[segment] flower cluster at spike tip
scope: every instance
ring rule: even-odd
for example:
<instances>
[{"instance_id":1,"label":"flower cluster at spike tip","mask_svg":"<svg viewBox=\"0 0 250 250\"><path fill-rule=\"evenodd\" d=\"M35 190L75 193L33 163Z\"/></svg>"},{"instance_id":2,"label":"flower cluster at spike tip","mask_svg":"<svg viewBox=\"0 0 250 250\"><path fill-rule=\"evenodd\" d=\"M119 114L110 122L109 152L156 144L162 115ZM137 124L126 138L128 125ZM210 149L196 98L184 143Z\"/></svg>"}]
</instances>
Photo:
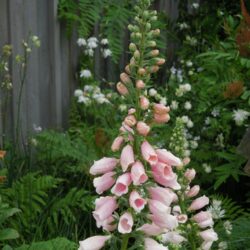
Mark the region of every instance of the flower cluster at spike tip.
<instances>
[{"instance_id":1,"label":"flower cluster at spike tip","mask_svg":"<svg viewBox=\"0 0 250 250\"><path fill-rule=\"evenodd\" d=\"M170 107L157 103L152 103L143 93L151 79L151 75L157 72L165 62L156 46L155 38L160 35L160 30L152 28L152 24L157 18L157 11L147 10L150 6L150 0L140 0L135 9L138 14L135 18L136 24L127 26L131 32L131 42L129 49L133 55L125 70L120 76L120 80L117 84L117 89L120 94L129 100L127 115L122 123L118 134L111 147L115 155L96 160L90 169L90 174L94 176L94 186L100 197L95 200L95 209L93 213L97 227L103 229L105 236L94 236L81 241L79 250L97 250L116 239L121 246L121 250L127 249L131 243L141 249L156 250L168 249L169 244L179 245L188 243L192 249L198 249L209 250L213 244L218 238L212 227L214 223L210 211L199 211L209 204L209 199L204 195L195 199L201 189L198 185L190 186L196 174L194 169L186 168L191 159L186 158L182 159L176 156L166 149L158 148L150 143L150 137L154 124L165 125L170 119Z\"/></svg>"}]
</instances>

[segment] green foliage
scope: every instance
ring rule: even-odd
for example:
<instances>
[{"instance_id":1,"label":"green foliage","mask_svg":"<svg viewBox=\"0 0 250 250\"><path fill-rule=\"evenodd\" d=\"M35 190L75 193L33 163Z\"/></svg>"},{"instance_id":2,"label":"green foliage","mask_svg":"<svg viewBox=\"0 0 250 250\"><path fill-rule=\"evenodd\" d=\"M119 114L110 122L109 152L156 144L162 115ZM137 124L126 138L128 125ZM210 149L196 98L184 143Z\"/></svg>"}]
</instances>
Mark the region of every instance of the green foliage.
<instances>
[{"instance_id":1,"label":"green foliage","mask_svg":"<svg viewBox=\"0 0 250 250\"><path fill-rule=\"evenodd\" d=\"M18 232L12 228L6 228L6 221L11 217L19 212L20 212L20 210L16 208L12 208L8 205L10 204L5 203L2 201L2 197L0 195L0 243L7 240L14 239L18 238L19 236Z\"/></svg>"}]
</instances>

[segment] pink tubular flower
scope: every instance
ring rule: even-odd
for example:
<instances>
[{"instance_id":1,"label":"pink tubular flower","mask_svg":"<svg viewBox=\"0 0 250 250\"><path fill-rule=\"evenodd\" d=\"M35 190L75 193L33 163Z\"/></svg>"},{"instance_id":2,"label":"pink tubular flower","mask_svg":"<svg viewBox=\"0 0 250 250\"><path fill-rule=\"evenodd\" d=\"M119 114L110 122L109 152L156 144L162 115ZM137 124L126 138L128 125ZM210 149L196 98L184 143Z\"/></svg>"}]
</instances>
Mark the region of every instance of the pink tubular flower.
<instances>
[{"instance_id":1,"label":"pink tubular flower","mask_svg":"<svg viewBox=\"0 0 250 250\"><path fill-rule=\"evenodd\" d=\"M116 182L116 183L111 190L111 193L115 194L117 196L122 196L122 195L127 193L128 191L128 187L131 183L132 182L130 173L126 173L118 177L117 181Z\"/></svg>"},{"instance_id":2,"label":"pink tubular flower","mask_svg":"<svg viewBox=\"0 0 250 250\"><path fill-rule=\"evenodd\" d=\"M158 158L158 160L171 166L178 166L182 165L182 161L177 157L175 156L170 152L165 149L157 149L156 151Z\"/></svg>"},{"instance_id":3,"label":"pink tubular flower","mask_svg":"<svg viewBox=\"0 0 250 250\"><path fill-rule=\"evenodd\" d=\"M130 84L131 82L131 80L128 74L124 73L121 73L120 76L121 81L126 84Z\"/></svg>"},{"instance_id":4,"label":"pink tubular flower","mask_svg":"<svg viewBox=\"0 0 250 250\"><path fill-rule=\"evenodd\" d=\"M193 201L188 209L188 210L192 211L190 210L198 210L209 204L209 198L204 195L204 196L198 198Z\"/></svg>"},{"instance_id":5,"label":"pink tubular flower","mask_svg":"<svg viewBox=\"0 0 250 250\"><path fill-rule=\"evenodd\" d=\"M201 249L204 250L210 250L212 246L213 242L214 241L204 241L201 246Z\"/></svg>"},{"instance_id":6,"label":"pink tubular flower","mask_svg":"<svg viewBox=\"0 0 250 250\"><path fill-rule=\"evenodd\" d=\"M156 153L153 147L146 141L144 141L141 146L141 152L144 159L152 165L156 164L158 160L158 158Z\"/></svg>"},{"instance_id":7,"label":"pink tubular flower","mask_svg":"<svg viewBox=\"0 0 250 250\"><path fill-rule=\"evenodd\" d=\"M102 225L103 230L108 231L106 232L111 232L115 230L117 226L118 225L114 224L115 219L113 218L115 217L111 216L109 217L103 221L102 222L101 227Z\"/></svg>"},{"instance_id":8,"label":"pink tubular flower","mask_svg":"<svg viewBox=\"0 0 250 250\"><path fill-rule=\"evenodd\" d=\"M116 87L118 91L121 95L127 95L129 93L128 90L124 84L120 82L118 82L116 86Z\"/></svg>"},{"instance_id":9,"label":"pink tubular flower","mask_svg":"<svg viewBox=\"0 0 250 250\"><path fill-rule=\"evenodd\" d=\"M122 167L123 172L126 172L129 166L133 164L135 162L134 157L133 147L130 145L126 145L123 149L121 153L120 162L120 163Z\"/></svg>"},{"instance_id":10,"label":"pink tubular flower","mask_svg":"<svg viewBox=\"0 0 250 250\"><path fill-rule=\"evenodd\" d=\"M135 116L133 115L128 115L125 119L124 121L126 125L130 126L128 127L133 127L136 123L137 122Z\"/></svg>"},{"instance_id":11,"label":"pink tubular flower","mask_svg":"<svg viewBox=\"0 0 250 250\"><path fill-rule=\"evenodd\" d=\"M187 193L186 192L187 197L191 198L196 196L199 192L200 190L200 186L198 185L193 186Z\"/></svg>"},{"instance_id":12,"label":"pink tubular flower","mask_svg":"<svg viewBox=\"0 0 250 250\"><path fill-rule=\"evenodd\" d=\"M113 152L119 151L123 142L124 142L124 138L121 136L117 136L119 137L116 137L112 144L111 149Z\"/></svg>"},{"instance_id":13,"label":"pink tubular flower","mask_svg":"<svg viewBox=\"0 0 250 250\"><path fill-rule=\"evenodd\" d=\"M179 244L183 242L184 241L186 241L186 239L178 233L176 232L168 232L162 235L162 239L164 243L170 243L168 242L175 244Z\"/></svg>"},{"instance_id":14,"label":"pink tubular flower","mask_svg":"<svg viewBox=\"0 0 250 250\"><path fill-rule=\"evenodd\" d=\"M145 110L149 108L149 104L150 104L148 99L146 97L142 96L140 98L140 106L142 110Z\"/></svg>"},{"instance_id":15,"label":"pink tubular flower","mask_svg":"<svg viewBox=\"0 0 250 250\"><path fill-rule=\"evenodd\" d=\"M135 113L136 113L136 109L132 108L131 107L128 111L128 114L131 115Z\"/></svg>"},{"instance_id":16,"label":"pink tubular flower","mask_svg":"<svg viewBox=\"0 0 250 250\"><path fill-rule=\"evenodd\" d=\"M136 230L144 232L146 235L151 236L156 236L161 234L161 232L162 234L164 230L165 229L161 228L153 223L151 224L145 224L143 225L139 228Z\"/></svg>"},{"instance_id":17,"label":"pink tubular flower","mask_svg":"<svg viewBox=\"0 0 250 250\"><path fill-rule=\"evenodd\" d=\"M194 216L193 217L193 218L198 224L200 228L204 228L213 226L214 223L212 218L212 214L208 211L203 211L199 213Z\"/></svg>"},{"instance_id":18,"label":"pink tubular flower","mask_svg":"<svg viewBox=\"0 0 250 250\"><path fill-rule=\"evenodd\" d=\"M190 182L195 178L196 172L194 169L187 169L184 175L186 179Z\"/></svg>"},{"instance_id":19,"label":"pink tubular flower","mask_svg":"<svg viewBox=\"0 0 250 250\"><path fill-rule=\"evenodd\" d=\"M147 136L150 131L150 126L149 126L145 123L141 121L140 120L137 124L137 127L136 127L139 134L145 136Z\"/></svg>"},{"instance_id":20,"label":"pink tubular flower","mask_svg":"<svg viewBox=\"0 0 250 250\"><path fill-rule=\"evenodd\" d=\"M111 236L95 236L88 238L83 241L81 241L79 242L80 246L78 250L98 250L104 247L106 241L110 239Z\"/></svg>"},{"instance_id":21,"label":"pink tubular flower","mask_svg":"<svg viewBox=\"0 0 250 250\"><path fill-rule=\"evenodd\" d=\"M145 250L166 250L169 248L162 246L164 245L160 244L156 241L150 238L145 238L144 242L145 246Z\"/></svg>"},{"instance_id":22,"label":"pink tubular flower","mask_svg":"<svg viewBox=\"0 0 250 250\"><path fill-rule=\"evenodd\" d=\"M208 229L199 233L201 237L203 240L208 242L209 241L216 241L218 240L218 236L216 232L212 229Z\"/></svg>"},{"instance_id":23,"label":"pink tubular flower","mask_svg":"<svg viewBox=\"0 0 250 250\"><path fill-rule=\"evenodd\" d=\"M170 213L171 209L171 208L165 205L159 201L155 200L153 200L149 199L148 203L149 205L149 209L152 214L159 214Z\"/></svg>"},{"instance_id":24,"label":"pink tubular flower","mask_svg":"<svg viewBox=\"0 0 250 250\"><path fill-rule=\"evenodd\" d=\"M118 231L123 234L126 234L131 232L132 231L133 223L133 219L132 215L128 212L126 212L120 217L118 227Z\"/></svg>"},{"instance_id":25,"label":"pink tubular flower","mask_svg":"<svg viewBox=\"0 0 250 250\"><path fill-rule=\"evenodd\" d=\"M130 134L134 135L134 130L132 128L125 124L125 122L123 122L122 125L121 129L120 127L120 132L126 132Z\"/></svg>"},{"instance_id":26,"label":"pink tubular flower","mask_svg":"<svg viewBox=\"0 0 250 250\"><path fill-rule=\"evenodd\" d=\"M154 121L159 124L165 123L169 121L170 119L170 118L169 114L164 114L160 115L158 114L154 114Z\"/></svg>"},{"instance_id":27,"label":"pink tubular flower","mask_svg":"<svg viewBox=\"0 0 250 250\"><path fill-rule=\"evenodd\" d=\"M103 174L104 174L113 170L116 166L118 162L119 161L115 158L109 158L105 157L99 160L94 162L90 169L90 174L94 175Z\"/></svg>"},{"instance_id":28,"label":"pink tubular flower","mask_svg":"<svg viewBox=\"0 0 250 250\"><path fill-rule=\"evenodd\" d=\"M97 224L97 228L98 227L102 226L104 220L105 220L111 216L112 214L118 207L117 203L115 198L111 196L107 196L105 197L101 197L95 200L95 211L93 211L93 215L96 220Z\"/></svg>"},{"instance_id":29,"label":"pink tubular flower","mask_svg":"<svg viewBox=\"0 0 250 250\"><path fill-rule=\"evenodd\" d=\"M109 172L100 177L94 178L93 184L94 182L94 187L96 188L96 192L99 194L101 194L105 191L112 187L115 182L115 179L113 177L115 173L116 172Z\"/></svg>"},{"instance_id":30,"label":"pink tubular flower","mask_svg":"<svg viewBox=\"0 0 250 250\"><path fill-rule=\"evenodd\" d=\"M186 214L179 214L177 217L178 222L182 224L186 223L188 219L188 218Z\"/></svg>"},{"instance_id":31,"label":"pink tubular flower","mask_svg":"<svg viewBox=\"0 0 250 250\"><path fill-rule=\"evenodd\" d=\"M146 175L145 170L141 162L140 161L136 161L132 166L131 171L131 177L134 185L139 185L147 181L148 180L148 176Z\"/></svg>"},{"instance_id":32,"label":"pink tubular flower","mask_svg":"<svg viewBox=\"0 0 250 250\"><path fill-rule=\"evenodd\" d=\"M154 104L154 113L160 115L162 115L168 113L170 110L170 108L165 106L166 105L160 104Z\"/></svg>"},{"instance_id":33,"label":"pink tubular flower","mask_svg":"<svg viewBox=\"0 0 250 250\"><path fill-rule=\"evenodd\" d=\"M177 176L172 170L171 166L165 164L160 162L159 161L156 165L152 166L152 173L155 181L160 184L166 187L169 187L173 189L178 190L181 188L178 182L177 181Z\"/></svg>"},{"instance_id":34,"label":"pink tubular flower","mask_svg":"<svg viewBox=\"0 0 250 250\"><path fill-rule=\"evenodd\" d=\"M171 189L160 187L156 186L158 187L152 187L148 188L149 193L152 200L156 200L161 202L162 203L167 206L171 206L170 205L173 201L176 195Z\"/></svg>"},{"instance_id":35,"label":"pink tubular flower","mask_svg":"<svg viewBox=\"0 0 250 250\"><path fill-rule=\"evenodd\" d=\"M153 223L157 225L162 228L169 229L167 230L171 230L175 229L178 225L178 221L176 217L170 214L164 214L160 213L158 214L154 214L150 216L151 219Z\"/></svg>"},{"instance_id":36,"label":"pink tubular flower","mask_svg":"<svg viewBox=\"0 0 250 250\"><path fill-rule=\"evenodd\" d=\"M130 206L137 212L139 213L140 212L144 209L146 202L146 200L142 198L138 192L137 191L133 191L130 193L129 202Z\"/></svg>"}]
</instances>

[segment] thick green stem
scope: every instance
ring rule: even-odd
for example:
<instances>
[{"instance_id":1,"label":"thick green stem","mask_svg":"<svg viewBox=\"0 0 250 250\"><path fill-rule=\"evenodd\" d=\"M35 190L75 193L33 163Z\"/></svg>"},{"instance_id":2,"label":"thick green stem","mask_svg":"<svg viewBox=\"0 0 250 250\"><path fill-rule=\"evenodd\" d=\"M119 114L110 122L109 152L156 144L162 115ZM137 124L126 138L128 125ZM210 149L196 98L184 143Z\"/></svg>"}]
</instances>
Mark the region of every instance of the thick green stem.
<instances>
[{"instance_id":1,"label":"thick green stem","mask_svg":"<svg viewBox=\"0 0 250 250\"><path fill-rule=\"evenodd\" d=\"M123 237L121 248L121 250L127 250L128 242L129 238L129 234L125 234Z\"/></svg>"}]
</instances>

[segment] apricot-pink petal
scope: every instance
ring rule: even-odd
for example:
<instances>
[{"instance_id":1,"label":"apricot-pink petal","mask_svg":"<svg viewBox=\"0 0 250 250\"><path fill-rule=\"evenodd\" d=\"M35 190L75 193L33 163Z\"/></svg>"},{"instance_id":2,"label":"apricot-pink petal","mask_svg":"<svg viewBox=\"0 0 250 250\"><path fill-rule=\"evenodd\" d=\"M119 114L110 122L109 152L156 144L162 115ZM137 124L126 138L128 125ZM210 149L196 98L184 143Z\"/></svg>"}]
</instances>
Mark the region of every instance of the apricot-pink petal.
<instances>
[{"instance_id":1,"label":"apricot-pink petal","mask_svg":"<svg viewBox=\"0 0 250 250\"><path fill-rule=\"evenodd\" d=\"M170 108L165 106L166 105L160 104L154 104L154 113L159 114L159 115L168 113L170 110Z\"/></svg>"},{"instance_id":2,"label":"apricot-pink petal","mask_svg":"<svg viewBox=\"0 0 250 250\"><path fill-rule=\"evenodd\" d=\"M144 242L145 248L145 250L167 250L169 249L156 241L150 238L145 238Z\"/></svg>"},{"instance_id":3,"label":"apricot-pink petal","mask_svg":"<svg viewBox=\"0 0 250 250\"><path fill-rule=\"evenodd\" d=\"M116 183L111 190L111 193L115 194L117 196L122 196L122 195L127 193L128 192L128 188L132 181L130 173L126 173L118 177L117 181L116 182Z\"/></svg>"},{"instance_id":4,"label":"apricot-pink petal","mask_svg":"<svg viewBox=\"0 0 250 250\"><path fill-rule=\"evenodd\" d=\"M124 142L124 140L123 136L120 136L116 137L112 144L111 149L113 152L119 151L123 142Z\"/></svg>"},{"instance_id":5,"label":"apricot-pink petal","mask_svg":"<svg viewBox=\"0 0 250 250\"><path fill-rule=\"evenodd\" d=\"M144 209L146 202L146 200L142 198L138 192L134 190L130 194L129 201L130 207L132 207L135 211L139 213L140 212Z\"/></svg>"},{"instance_id":6,"label":"apricot-pink petal","mask_svg":"<svg viewBox=\"0 0 250 250\"><path fill-rule=\"evenodd\" d=\"M136 128L139 134L145 136L147 136L150 131L150 126L149 126L145 123L141 121L140 120L137 124Z\"/></svg>"},{"instance_id":7,"label":"apricot-pink petal","mask_svg":"<svg viewBox=\"0 0 250 250\"><path fill-rule=\"evenodd\" d=\"M123 234L126 234L131 232L132 231L133 223L133 219L132 215L128 212L126 212L120 217L118 225L118 231Z\"/></svg>"},{"instance_id":8,"label":"apricot-pink petal","mask_svg":"<svg viewBox=\"0 0 250 250\"><path fill-rule=\"evenodd\" d=\"M106 241L110 239L112 237L110 236L93 236L88 238L83 241L81 241L79 242L80 246L78 249L79 250L98 250L104 247Z\"/></svg>"},{"instance_id":9,"label":"apricot-pink petal","mask_svg":"<svg viewBox=\"0 0 250 250\"><path fill-rule=\"evenodd\" d=\"M209 204L209 198L204 195L204 196L198 198L193 201L188 209L189 210L198 210L204 207Z\"/></svg>"},{"instance_id":10,"label":"apricot-pink petal","mask_svg":"<svg viewBox=\"0 0 250 250\"><path fill-rule=\"evenodd\" d=\"M122 132L126 132L130 134L134 135L134 130L123 122L122 125L122 126L119 131Z\"/></svg>"},{"instance_id":11,"label":"apricot-pink petal","mask_svg":"<svg viewBox=\"0 0 250 250\"><path fill-rule=\"evenodd\" d=\"M151 236L157 236L164 232L164 229L160 227L153 223L151 224L145 224L143 225L139 228L136 230L144 232L146 235Z\"/></svg>"},{"instance_id":12,"label":"apricot-pink petal","mask_svg":"<svg viewBox=\"0 0 250 250\"><path fill-rule=\"evenodd\" d=\"M141 146L141 152L144 159L152 165L156 164L158 162L158 158L156 153L153 147L146 141L144 141Z\"/></svg>"},{"instance_id":13,"label":"apricot-pink petal","mask_svg":"<svg viewBox=\"0 0 250 250\"><path fill-rule=\"evenodd\" d=\"M216 241L218 240L218 236L216 232L212 229L208 229L199 233L201 237L204 241Z\"/></svg>"},{"instance_id":14,"label":"apricot-pink petal","mask_svg":"<svg viewBox=\"0 0 250 250\"><path fill-rule=\"evenodd\" d=\"M95 205L96 203L95 211L93 211L93 215L97 222L98 223L99 223L104 220L111 216L112 214L118 207L115 197L109 196L105 196L107 197L101 197L96 200Z\"/></svg>"},{"instance_id":15,"label":"apricot-pink petal","mask_svg":"<svg viewBox=\"0 0 250 250\"><path fill-rule=\"evenodd\" d=\"M174 199L176 194L171 190L170 189L157 186L158 187L152 187L148 188L149 193L152 200L156 200L161 202L165 205L168 206L172 203Z\"/></svg>"},{"instance_id":16,"label":"apricot-pink petal","mask_svg":"<svg viewBox=\"0 0 250 250\"><path fill-rule=\"evenodd\" d=\"M117 166L118 160L115 158L109 158L105 157L99 160L94 162L90 169L90 174L94 175L103 174L104 174L111 171Z\"/></svg>"},{"instance_id":17,"label":"apricot-pink petal","mask_svg":"<svg viewBox=\"0 0 250 250\"><path fill-rule=\"evenodd\" d=\"M154 113L154 121L159 124L167 123L170 119L170 117L168 113L164 114L158 114Z\"/></svg>"},{"instance_id":18,"label":"apricot-pink petal","mask_svg":"<svg viewBox=\"0 0 250 250\"><path fill-rule=\"evenodd\" d=\"M123 172L126 172L129 166L133 164L135 162L133 148L131 145L126 145L123 149L121 153L120 162L120 163L122 167Z\"/></svg>"},{"instance_id":19,"label":"apricot-pink petal","mask_svg":"<svg viewBox=\"0 0 250 250\"><path fill-rule=\"evenodd\" d=\"M165 149L158 149L156 150L157 156L159 161L163 162L171 166L181 166L182 164L182 163L181 159L177 157L170 152Z\"/></svg>"},{"instance_id":20,"label":"apricot-pink petal","mask_svg":"<svg viewBox=\"0 0 250 250\"><path fill-rule=\"evenodd\" d=\"M178 233L176 232L168 232L162 235L162 239L164 243L170 243L168 242L175 244L179 244L183 242L184 241L186 241L186 239Z\"/></svg>"},{"instance_id":21,"label":"apricot-pink petal","mask_svg":"<svg viewBox=\"0 0 250 250\"><path fill-rule=\"evenodd\" d=\"M100 177L94 178L93 182L95 189L96 187L96 191L98 194L102 194L105 191L112 187L115 182L115 179L113 177L115 174L115 172L108 172Z\"/></svg>"},{"instance_id":22,"label":"apricot-pink petal","mask_svg":"<svg viewBox=\"0 0 250 250\"><path fill-rule=\"evenodd\" d=\"M139 185L146 182L148 180L148 176L146 175L145 170L143 164L139 161L137 161L132 165L131 170L131 177L134 185Z\"/></svg>"}]
</instances>

